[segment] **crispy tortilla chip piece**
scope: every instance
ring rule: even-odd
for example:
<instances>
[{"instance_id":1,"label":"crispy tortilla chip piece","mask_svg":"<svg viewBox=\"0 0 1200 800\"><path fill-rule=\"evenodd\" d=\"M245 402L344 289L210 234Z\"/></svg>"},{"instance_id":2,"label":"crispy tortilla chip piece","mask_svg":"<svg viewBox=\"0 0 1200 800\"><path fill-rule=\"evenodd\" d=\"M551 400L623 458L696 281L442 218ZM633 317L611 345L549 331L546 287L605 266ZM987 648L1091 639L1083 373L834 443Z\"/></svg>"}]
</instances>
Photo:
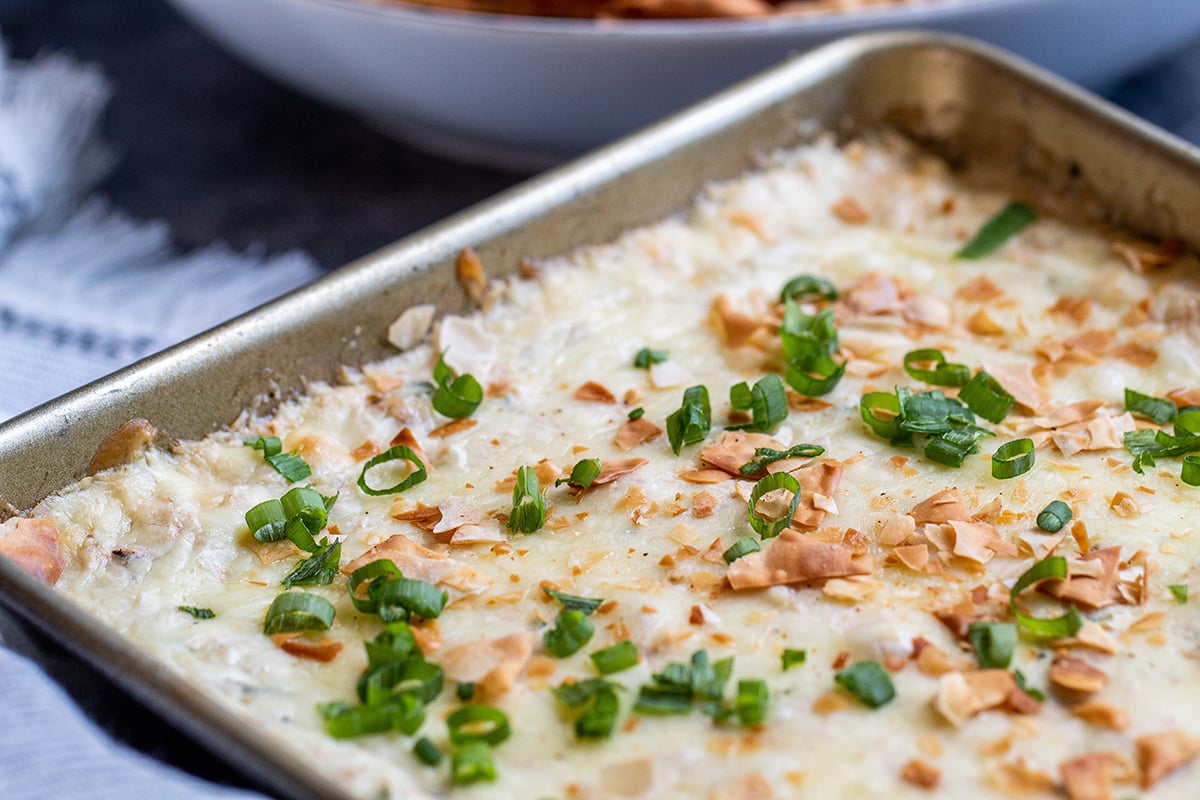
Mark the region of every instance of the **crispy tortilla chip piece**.
<instances>
[{"instance_id":1,"label":"crispy tortilla chip piece","mask_svg":"<svg viewBox=\"0 0 1200 800\"><path fill-rule=\"evenodd\" d=\"M1064 580L1050 580L1041 585L1040 590L1057 598L1077 603L1089 609L1099 609L1121 602L1122 598L1118 588L1119 580L1120 546L1093 551L1081 558L1068 561L1068 578Z\"/></svg>"},{"instance_id":2,"label":"crispy tortilla chip piece","mask_svg":"<svg viewBox=\"0 0 1200 800\"><path fill-rule=\"evenodd\" d=\"M923 525L927 523L939 524L954 521L970 521L971 513L964 498L957 488L949 488L935 494L915 506L909 514L917 525Z\"/></svg>"},{"instance_id":3,"label":"crispy tortilla chip piece","mask_svg":"<svg viewBox=\"0 0 1200 800\"><path fill-rule=\"evenodd\" d=\"M0 524L0 553L14 562L25 571L48 585L54 585L61 576L64 564L60 551L57 527L51 518L21 518L17 517Z\"/></svg>"},{"instance_id":4,"label":"crispy tortilla chip piece","mask_svg":"<svg viewBox=\"0 0 1200 800\"><path fill-rule=\"evenodd\" d=\"M459 683L479 683L487 693L496 694L508 691L529 662L536 636L529 632L519 632L495 639L471 641L448 649L440 653L435 660L443 669L447 677Z\"/></svg>"},{"instance_id":5,"label":"crispy tortilla chip piece","mask_svg":"<svg viewBox=\"0 0 1200 800\"><path fill-rule=\"evenodd\" d=\"M800 583L839 577L871 574L867 562L840 543L816 541L793 529L787 528L762 551L741 557L731 564L727 574L730 585L736 590Z\"/></svg>"},{"instance_id":6,"label":"crispy tortilla chip piece","mask_svg":"<svg viewBox=\"0 0 1200 800\"><path fill-rule=\"evenodd\" d=\"M740 431L725 431L717 439L703 447L700 453L700 459L703 464L722 470L737 478L748 478L740 472L741 466L754 460L756 448L784 449L780 443L766 434Z\"/></svg>"},{"instance_id":7,"label":"crispy tortilla chip piece","mask_svg":"<svg viewBox=\"0 0 1200 800\"><path fill-rule=\"evenodd\" d=\"M423 581L440 586L448 591L451 603L464 596L477 594L483 591L492 582L489 577L463 563L417 544L403 535L397 534L374 546L349 563L342 567L341 571L348 575L366 564L382 559L390 559L406 578Z\"/></svg>"},{"instance_id":8,"label":"crispy tortilla chip piece","mask_svg":"<svg viewBox=\"0 0 1200 800\"><path fill-rule=\"evenodd\" d=\"M1200 737L1192 736L1182 731L1176 730L1168 732L1143 736L1136 739L1137 755L1141 773L1141 788L1146 791L1167 775L1196 758L1200 753Z\"/></svg>"}]
</instances>

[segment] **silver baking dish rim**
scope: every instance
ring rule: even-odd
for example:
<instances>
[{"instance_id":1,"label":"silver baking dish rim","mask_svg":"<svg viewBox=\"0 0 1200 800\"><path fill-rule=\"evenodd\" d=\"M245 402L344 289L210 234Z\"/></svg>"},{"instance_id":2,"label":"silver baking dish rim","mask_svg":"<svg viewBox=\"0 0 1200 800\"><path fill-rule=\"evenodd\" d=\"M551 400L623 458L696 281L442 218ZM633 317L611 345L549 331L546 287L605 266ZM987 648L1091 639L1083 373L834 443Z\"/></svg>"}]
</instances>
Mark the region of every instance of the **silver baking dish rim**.
<instances>
[{"instance_id":1,"label":"silver baking dish rim","mask_svg":"<svg viewBox=\"0 0 1200 800\"><path fill-rule=\"evenodd\" d=\"M883 127L899 130L982 180L997 174L1016 189L1060 198L1080 209L1103 209L1104 220L1153 237L1179 240L1200 250L1200 229L1187 223L1200 217L1200 151L1061 80L986 45L956 37L902 32L848 38L783 64L646 130L469 209L237 319L0 425L0 518L31 507L42 498L82 476L100 440L131 417L148 418L165 437L193 438L230 423L242 412L303 389L306 380L335 378L340 365L359 365L389 353L381 332L409 305L432 302L441 313L464 311L469 305L454 277L454 257L467 245L477 249L491 278L512 274L522 261L612 239L621 231L680 211L705 183L734 177L760 163L762 155L830 131L844 136ZM254 780L285 797L344 798L344 790L300 760L277 749L243 722L61 596L0 557L0 602L92 664L121 687Z\"/></svg>"}]
</instances>

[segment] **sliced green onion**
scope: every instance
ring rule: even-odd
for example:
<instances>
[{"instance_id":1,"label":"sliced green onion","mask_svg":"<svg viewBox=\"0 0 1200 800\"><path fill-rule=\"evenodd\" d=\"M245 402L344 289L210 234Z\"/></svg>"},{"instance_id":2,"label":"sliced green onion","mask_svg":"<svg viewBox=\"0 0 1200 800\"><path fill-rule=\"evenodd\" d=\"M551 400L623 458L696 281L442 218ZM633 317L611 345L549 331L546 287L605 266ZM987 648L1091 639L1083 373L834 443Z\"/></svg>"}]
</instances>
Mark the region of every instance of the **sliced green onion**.
<instances>
[{"instance_id":1,"label":"sliced green onion","mask_svg":"<svg viewBox=\"0 0 1200 800\"><path fill-rule=\"evenodd\" d=\"M693 708L691 690L674 687L647 685L641 687L633 708L636 713L655 715L676 715L690 713Z\"/></svg>"},{"instance_id":2,"label":"sliced green onion","mask_svg":"<svg viewBox=\"0 0 1200 800\"><path fill-rule=\"evenodd\" d=\"M476 684L473 682L465 682L458 684L456 690L456 695L458 699L464 702L468 702L473 699L476 691Z\"/></svg>"},{"instance_id":3,"label":"sliced green onion","mask_svg":"<svg viewBox=\"0 0 1200 800\"><path fill-rule=\"evenodd\" d=\"M598 458L582 459L574 465L569 477L556 480L555 487L565 483L580 489L588 489L601 472L601 464Z\"/></svg>"},{"instance_id":4,"label":"sliced green onion","mask_svg":"<svg viewBox=\"0 0 1200 800\"><path fill-rule=\"evenodd\" d=\"M736 542L723 552L723 557L726 563L729 564L742 557L751 553L761 551L761 547L756 539L752 537L744 537L736 541Z\"/></svg>"},{"instance_id":5,"label":"sliced green onion","mask_svg":"<svg viewBox=\"0 0 1200 800\"><path fill-rule=\"evenodd\" d=\"M781 659L783 671L787 671L790 667L802 665L806 662L806 650L800 649L785 649L782 654Z\"/></svg>"},{"instance_id":6,"label":"sliced green onion","mask_svg":"<svg viewBox=\"0 0 1200 800\"><path fill-rule=\"evenodd\" d=\"M286 536L303 551L314 553L320 548L313 537L324 528L327 521L328 509L336 498L327 498L309 487L295 487L284 494L280 501L283 512L287 520L284 530Z\"/></svg>"},{"instance_id":7,"label":"sliced green onion","mask_svg":"<svg viewBox=\"0 0 1200 800\"><path fill-rule=\"evenodd\" d=\"M965 385L970 377L970 370L966 365L947 362L941 350L934 348L926 348L911 351L904 356L903 365L907 374L915 379L934 385L957 387ZM922 366L927 364L933 364L932 368Z\"/></svg>"},{"instance_id":8,"label":"sliced green onion","mask_svg":"<svg viewBox=\"0 0 1200 800\"><path fill-rule=\"evenodd\" d=\"M1184 439L1200 435L1200 409L1193 407L1179 410L1174 419L1174 425L1176 438Z\"/></svg>"},{"instance_id":9,"label":"sliced green onion","mask_svg":"<svg viewBox=\"0 0 1200 800\"><path fill-rule=\"evenodd\" d=\"M536 473L531 467L523 466L518 469L512 497L512 507L507 524L508 529L528 534L534 533L544 525L546 520L546 492L542 490Z\"/></svg>"},{"instance_id":10,"label":"sliced green onion","mask_svg":"<svg viewBox=\"0 0 1200 800\"><path fill-rule=\"evenodd\" d=\"M357 482L358 486L366 495L379 496L399 493L426 480L427 476L426 468L414 451L405 445L394 445L387 450L369 459L364 465ZM398 483L386 489L374 489L367 482L367 474L372 468L392 461L407 461L412 465L412 469L408 475Z\"/></svg>"},{"instance_id":11,"label":"sliced green onion","mask_svg":"<svg viewBox=\"0 0 1200 800\"><path fill-rule=\"evenodd\" d=\"M446 720L450 741L460 745L470 742L480 742L492 745L496 745L508 739L511 734L511 730L507 717L503 711L492 707L479 705L469 705L461 708L450 714Z\"/></svg>"},{"instance_id":12,"label":"sliced green onion","mask_svg":"<svg viewBox=\"0 0 1200 800\"><path fill-rule=\"evenodd\" d=\"M737 692L734 702L734 710L741 724L747 727L760 725L765 720L768 707L769 697L768 687L765 681L758 679L751 680L739 680L737 688Z\"/></svg>"},{"instance_id":13,"label":"sliced green onion","mask_svg":"<svg viewBox=\"0 0 1200 800\"><path fill-rule=\"evenodd\" d=\"M591 702L584 709L576 721L575 726L576 736L581 739L601 739L610 737L615 728L619 710L619 701L614 688L608 687L596 691Z\"/></svg>"},{"instance_id":14,"label":"sliced green onion","mask_svg":"<svg viewBox=\"0 0 1200 800\"><path fill-rule=\"evenodd\" d=\"M400 571L390 559L378 559L362 566L352 572L348 580L348 589L351 600L357 610L366 613L378 613L378 602L373 600L368 592L365 598L361 596L358 590L362 584L367 583L369 589L371 583L378 579L398 578L402 577Z\"/></svg>"},{"instance_id":15,"label":"sliced green onion","mask_svg":"<svg viewBox=\"0 0 1200 800\"><path fill-rule=\"evenodd\" d=\"M970 426L960 429L953 429L927 439L924 452L927 459L950 466L959 467L967 455L978 452L978 442L985 436L992 435L990 432L976 426Z\"/></svg>"},{"instance_id":16,"label":"sliced green onion","mask_svg":"<svg viewBox=\"0 0 1200 800\"><path fill-rule=\"evenodd\" d=\"M558 591L544 586L543 590L547 595L561 604L564 609L569 610L579 611L586 615L592 614L603 604L604 600L599 598L589 598L577 596Z\"/></svg>"},{"instance_id":17,"label":"sliced green onion","mask_svg":"<svg viewBox=\"0 0 1200 800\"><path fill-rule=\"evenodd\" d=\"M254 449L262 452L265 459L282 452L282 440L276 436L269 436L263 437L261 436L252 440L244 440L243 444Z\"/></svg>"},{"instance_id":18,"label":"sliced green onion","mask_svg":"<svg viewBox=\"0 0 1200 800\"><path fill-rule=\"evenodd\" d=\"M407 622L396 621L388 624L372 641L364 644L368 657L368 673L372 672L385 664L410 658L417 653L415 638Z\"/></svg>"},{"instance_id":19,"label":"sliced green onion","mask_svg":"<svg viewBox=\"0 0 1200 800\"><path fill-rule=\"evenodd\" d=\"M580 708L590 701L596 692L606 689L613 689L620 688L618 684L601 678L592 678L583 680L565 682L551 689L555 697L565 708L573 710Z\"/></svg>"},{"instance_id":20,"label":"sliced green onion","mask_svg":"<svg viewBox=\"0 0 1200 800\"><path fill-rule=\"evenodd\" d=\"M554 627L543 634L543 641L546 649L559 658L564 658L575 653L590 641L594 633L594 626L582 611L574 610L563 610L558 615Z\"/></svg>"},{"instance_id":21,"label":"sliced green onion","mask_svg":"<svg viewBox=\"0 0 1200 800\"><path fill-rule=\"evenodd\" d=\"M627 416L630 421L635 421L643 417L645 413L644 407L638 407L629 412Z\"/></svg>"},{"instance_id":22,"label":"sliced green onion","mask_svg":"<svg viewBox=\"0 0 1200 800\"><path fill-rule=\"evenodd\" d=\"M1181 479L1184 483L1193 486L1200 486L1200 457L1193 455L1185 455L1182 462Z\"/></svg>"},{"instance_id":23,"label":"sliced green onion","mask_svg":"<svg viewBox=\"0 0 1200 800\"><path fill-rule=\"evenodd\" d=\"M421 656L393 660L365 673L359 681L357 689L360 700L364 705L379 705L385 703L395 694L412 694L427 705L441 693L444 683L444 672L441 667L426 661Z\"/></svg>"},{"instance_id":24,"label":"sliced green onion","mask_svg":"<svg viewBox=\"0 0 1200 800\"><path fill-rule=\"evenodd\" d=\"M749 403L739 408L749 408L752 413L752 422L730 427L727 430L745 430L759 432L768 432L774 430L788 415L788 407L785 387L779 375L769 374L760 379L749 391ZM736 393L731 388L731 405L733 405ZM738 385L745 387L744 383Z\"/></svg>"},{"instance_id":25,"label":"sliced green onion","mask_svg":"<svg viewBox=\"0 0 1200 800\"><path fill-rule=\"evenodd\" d=\"M1007 479L1027 473L1033 466L1035 461L1034 446L1032 440L1028 438L1023 438L1003 443L992 455L992 476L997 479Z\"/></svg>"},{"instance_id":26,"label":"sliced green onion","mask_svg":"<svg viewBox=\"0 0 1200 800\"><path fill-rule=\"evenodd\" d=\"M884 705L895 698L895 690L890 675L880 664L874 661L861 661L836 673L835 682L842 687L863 704L873 709Z\"/></svg>"},{"instance_id":27,"label":"sliced green onion","mask_svg":"<svg viewBox=\"0 0 1200 800\"><path fill-rule=\"evenodd\" d=\"M903 419L900 425L901 430L912 433L935 434L943 434L953 430L960 430L974 425L975 417L971 410L958 399L946 397L941 391L933 390L914 394L906 390L897 390L898 401L903 409Z\"/></svg>"},{"instance_id":28,"label":"sliced green onion","mask_svg":"<svg viewBox=\"0 0 1200 800\"><path fill-rule=\"evenodd\" d=\"M768 475L756 482L752 490L747 506L751 526L763 539L772 538L779 535L790 524L801 499L801 487L796 478L787 472L779 472ZM777 520L769 521L759 516L757 510L757 502L766 494L777 489L785 489L793 494L788 512Z\"/></svg>"},{"instance_id":29,"label":"sliced green onion","mask_svg":"<svg viewBox=\"0 0 1200 800\"><path fill-rule=\"evenodd\" d=\"M435 410L444 416L456 419L469 417L480 406L484 395L483 390L476 378L469 374L458 376L445 362L443 353L434 369L433 376L436 387L432 400L432 404Z\"/></svg>"},{"instance_id":30,"label":"sliced green onion","mask_svg":"<svg viewBox=\"0 0 1200 800\"><path fill-rule=\"evenodd\" d=\"M1026 678L1021 670L1013 670L1013 677L1018 689L1031 697L1038 702L1045 702L1045 696L1041 690L1029 686Z\"/></svg>"},{"instance_id":31,"label":"sliced green onion","mask_svg":"<svg viewBox=\"0 0 1200 800\"><path fill-rule=\"evenodd\" d=\"M639 350L635 356L633 364L635 368L648 369L653 364L662 363L668 360L669 355L668 351L644 347Z\"/></svg>"},{"instance_id":32,"label":"sliced green onion","mask_svg":"<svg viewBox=\"0 0 1200 800\"><path fill-rule=\"evenodd\" d=\"M1187 584L1174 584L1167 587L1178 604L1185 604L1188 602L1189 588Z\"/></svg>"},{"instance_id":33,"label":"sliced green onion","mask_svg":"<svg viewBox=\"0 0 1200 800\"><path fill-rule=\"evenodd\" d=\"M883 392L868 392L860 399L860 414L862 419L875 435L894 443L899 443L905 438L911 443L911 434L900 428L905 419L901 405L901 400L895 393Z\"/></svg>"},{"instance_id":34,"label":"sliced green onion","mask_svg":"<svg viewBox=\"0 0 1200 800\"><path fill-rule=\"evenodd\" d=\"M794 302L786 299L784 319L780 329L781 343L786 363L785 380L796 391L807 396L819 396L830 392L839 382L845 371L845 362L838 363L834 358L838 348L838 338L832 309L826 309L813 316L808 315Z\"/></svg>"},{"instance_id":35,"label":"sliced green onion","mask_svg":"<svg viewBox=\"0 0 1200 800\"><path fill-rule=\"evenodd\" d=\"M719 660L711 663L707 651L699 650L691 657L691 685L693 693L700 698L718 700L723 696L726 685L732 674L734 661L732 657Z\"/></svg>"},{"instance_id":36,"label":"sliced green onion","mask_svg":"<svg viewBox=\"0 0 1200 800\"><path fill-rule=\"evenodd\" d=\"M801 302L816 300L835 301L838 297L838 292L834 284L823 278L805 274L794 277L787 281L780 293L780 302L792 301Z\"/></svg>"},{"instance_id":37,"label":"sliced green onion","mask_svg":"<svg viewBox=\"0 0 1200 800\"><path fill-rule=\"evenodd\" d=\"M1037 516L1036 523L1039 528L1047 532L1054 533L1062 529L1072 518L1072 510L1066 503L1060 500L1055 500L1048 504Z\"/></svg>"},{"instance_id":38,"label":"sliced green onion","mask_svg":"<svg viewBox=\"0 0 1200 800\"><path fill-rule=\"evenodd\" d=\"M311 468L304 459L292 453L282 453L282 443L279 437L269 436L243 442L247 446L262 451L265 461L284 477L289 482L295 482L311 476Z\"/></svg>"},{"instance_id":39,"label":"sliced green onion","mask_svg":"<svg viewBox=\"0 0 1200 800\"><path fill-rule=\"evenodd\" d=\"M429 738L425 737L421 737L414 745L412 751L415 757L424 764L428 766L435 766L439 765L443 758L443 754Z\"/></svg>"},{"instance_id":40,"label":"sliced green onion","mask_svg":"<svg viewBox=\"0 0 1200 800\"><path fill-rule=\"evenodd\" d=\"M764 447L756 448L754 459L742 465L739 469L742 475L749 477L764 469L769 465L777 461L790 458L801 457L809 458L819 456L825 452L825 448L813 444L801 443L782 451Z\"/></svg>"},{"instance_id":41,"label":"sliced green onion","mask_svg":"<svg viewBox=\"0 0 1200 800\"><path fill-rule=\"evenodd\" d=\"M485 743L477 741L470 741L465 743L454 752L451 762L451 782L456 785L466 785L483 782L490 782L496 780L497 774L492 758L490 749Z\"/></svg>"},{"instance_id":42,"label":"sliced green onion","mask_svg":"<svg viewBox=\"0 0 1200 800\"><path fill-rule=\"evenodd\" d=\"M730 405L734 410L743 411L751 409L752 395L749 385L745 382L741 382L730 387Z\"/></svg>"},{"instance_id":43,"label":"sliced green onion","mask_svg":"<svg viewBox=\"0 0 1200 800\"><path fill-rule=\"evenodd\" d=\"M446 592L427 582L404 578L385 578L372 581L368 588L368 601L374 605L374 609L385 622L405 621L413 614L426 619L438 618L449 597Z\"/></svg>"},{"instance_id":44,"label":"sliced green onion","mask_svg":"<svg viewBox=\"0 0 1200 800\"><path fill-rule=\"evenodd\" d=\"M216 615L213 609L182 605L177 607L179 611L186 613L199 620L206 620L214 618Z\"/></svg>"},{"instance_id":45,"label":"sliced green onion","mask_svg":"<svg viewBox=\"0 0 1200 800\"><path fill-rule=\"evenodd\" d=\"M1072 606L1067 613L1057 618L1037 618L1026 614L1018 608L1017 599L1024 590L1042 581L1049 579L1065 579L1069 576L1066 558L1059 556L1050 556L1036 563L1017 580L1010 592L1010 608L1021 628L1037 636L1058 638L1073 636L1082 626L1082 616L1076 607Z\"/></svg>"},{"instance_id":46,"label":"sliced green onion","mask_svg":"<svg viewBox=\"0 0 1200 800\"><path fill-rule=\"evenodd\" d=\"M958 399L977 415L993 423L1000 423L1014 407L1015 399L994 378L981 369L960 391Z\"/></svg>"},{"instance_id":47,"label":"sliced green onion","mask_svg":"<svg viewBox=\"0 0 1200 800\"><path fill-rule=\"evenodd\" d=\"M801 394L808 397L818 397L829 393L835 388L845 374L846 362L839 363L829 357L822 356L803 364L789 363L786 369L785 376L788 385Z\"/></svg>"},{"instance_id":48,"label":"sliced green onion","mask_svg":"<svg viewBox=\"0 0 1200 800\"><path fill-rule=\"evenodd\" d=\"M281 502L277 499L271 499L253 506L245 515L245 521L251 533L256 540L264 542L277 541L286 538L285 530L287 521Z\"/></svg>"},{"instance_id":49,"label":"sliced green onion","mask_svg":"<svg viewBox=\"0 0 1200 800\"><path fill-rule=\"evenodd\" d=\"M635 645L629 641L624 641L591 653L590 657L598 672L602 674L610 674L624 670L636 665L638 660L638 653Z\"/></svg>"},{"instance_id":50,"label":"sliced green onion","mask_svg":"<svg viewBox=\"0 0 1200 800\"><path fill-rule=\"evenodd\" d=\"M955 254L955 258L975 260L988 255L1000 248L1007 240L1036 220L1037 216L1036 210L1023 202L1014 201L1009 203L996 215L987 221L969 242Z\"/></svg>"},{"instance_id":51,"label":"sliced green onion","mask_svg":"<svg viewBox=\"0 0 1200 800\"><path fill-rule=\"evenodd\" d=\"M1010 623L988 622L973 622L968 627L968 638L974 649L979 666L984 669L993 668L1007 668L1013 658L1017 642L1017 627Z\"/></svg>"},{"instance_id":52,"label":"sliced green onion","mask_svg":"<svg viewBox=\"0 0 1200 800\"><path fill-rule=\"evenodd\" d=\"M295 586L318 585L327 585L332 583L339 570L341 555L341 540L326 545L314 552L312 556L298 563L281 582L286 589Z\"/></svg>"},{"instance_id":53,"label":"sliced green onion","mask_svg":"<svg viewBox=\"0 0 1200 800\"><path fill-rule=\"evenodd\" d=\"M1125 410L1152 420L1159 425L1163 425L1175 418L1177 413L1176 405L1171 401L1166 399L1143 394L1128 388L1124 389Z\"/></svg>"},{"instance_id":54,"label":"sliced green onion","mask_svg":"<svg viewBox=\"0 0 1200 800\"><path fill-rule=\"evenodd\" d=\"M328 734L334 738L343 739L362 735L395 731L409 735L415 733L424 722L423 706L419 699L410 694L394 694L386 703L372 706L350 706L344 703L329 703L318 706L319 712L325 721Z\"/></svg>"},{"instance_id":55,"label":"sliced green onion","mask_svg":"<svg viewBox=\"0 0 1200 800\"><path fill-rule=\"evenodd\" d=\"M263 632L269 634L313 630L326 630L331 627L335 614L333 605L320 596L303 592L287 592L276 597L269 607L265 618Z\"/></svg>"},{"instance_id":56,"label":"sliced green onion","mask_svg":"<svg viewBox=\"0 0 1200 800\"><path fill-rule=\"evenodd\" d=\"M702 384L685 390L680 408L667 417L666 424L669 441L674 453L678 455L683 446L694 444L704 439L711 429L711 411L707 389Z\"/></svg>"}]
</instances>

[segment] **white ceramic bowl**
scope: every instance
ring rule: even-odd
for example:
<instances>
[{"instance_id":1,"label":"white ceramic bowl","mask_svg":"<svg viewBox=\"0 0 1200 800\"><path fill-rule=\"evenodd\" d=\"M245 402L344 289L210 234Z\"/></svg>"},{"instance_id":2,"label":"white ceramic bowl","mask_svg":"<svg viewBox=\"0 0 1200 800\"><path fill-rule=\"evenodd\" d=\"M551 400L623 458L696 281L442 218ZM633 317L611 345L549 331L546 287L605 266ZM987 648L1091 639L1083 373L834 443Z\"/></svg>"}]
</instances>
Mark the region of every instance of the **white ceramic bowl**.
<instances>
[{"instance_id":1,"label":"white ceramic bowl","mask_svg":"<svg viewBox=\"0 0 1200 800\"><path fill-rule=\"evenodd\" d=\"M378 5L362 0L171 0L184 14L243 59L295 88L365 116L383 130L422 147L460 158L529 169L547 165L623 135L803 50L851 33L899 28L937 30L969 35L1000 45L1086 86L1097 87L1194 41L1200 30L1200 0L1155 0L1150 4L1119 0L940 0L877 6L852 12L737 20L607 21L521 17L450 11L413 5Z\"/></svg>"}]
</instances>

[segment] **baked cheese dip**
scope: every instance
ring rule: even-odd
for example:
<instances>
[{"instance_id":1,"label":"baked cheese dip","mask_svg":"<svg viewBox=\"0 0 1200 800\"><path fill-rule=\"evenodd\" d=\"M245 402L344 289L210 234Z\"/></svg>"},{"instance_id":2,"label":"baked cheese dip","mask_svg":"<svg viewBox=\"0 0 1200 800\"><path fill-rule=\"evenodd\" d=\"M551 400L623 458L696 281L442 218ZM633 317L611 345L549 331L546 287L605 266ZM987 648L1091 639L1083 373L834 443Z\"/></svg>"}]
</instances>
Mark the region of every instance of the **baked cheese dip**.
<instances>
[{"instance_id":1,"label":"baked cheese dip","mask_svg":"<svg viewBox=\"0 0 1200 800\"><path fill-rule=\"evenodd\" d=\"M1200 772L1200 605L1193 526L1200 504L1200 264L1180 247L1062 222L1019 198L966 188L943 164L895 139L839 145L824 141L773 157L760 172L709 188L687 213L489 283L472 251L459 257L459 277L482 309L434 321L430 307L406 310L387 333L399 353L204 439L154 447L151 423L132 421L102 446L90 476L0 526L2 551L207 693L270 740L364 798L853 798L940 797L1195 798Z\"/></svg>"}]
</instances>

